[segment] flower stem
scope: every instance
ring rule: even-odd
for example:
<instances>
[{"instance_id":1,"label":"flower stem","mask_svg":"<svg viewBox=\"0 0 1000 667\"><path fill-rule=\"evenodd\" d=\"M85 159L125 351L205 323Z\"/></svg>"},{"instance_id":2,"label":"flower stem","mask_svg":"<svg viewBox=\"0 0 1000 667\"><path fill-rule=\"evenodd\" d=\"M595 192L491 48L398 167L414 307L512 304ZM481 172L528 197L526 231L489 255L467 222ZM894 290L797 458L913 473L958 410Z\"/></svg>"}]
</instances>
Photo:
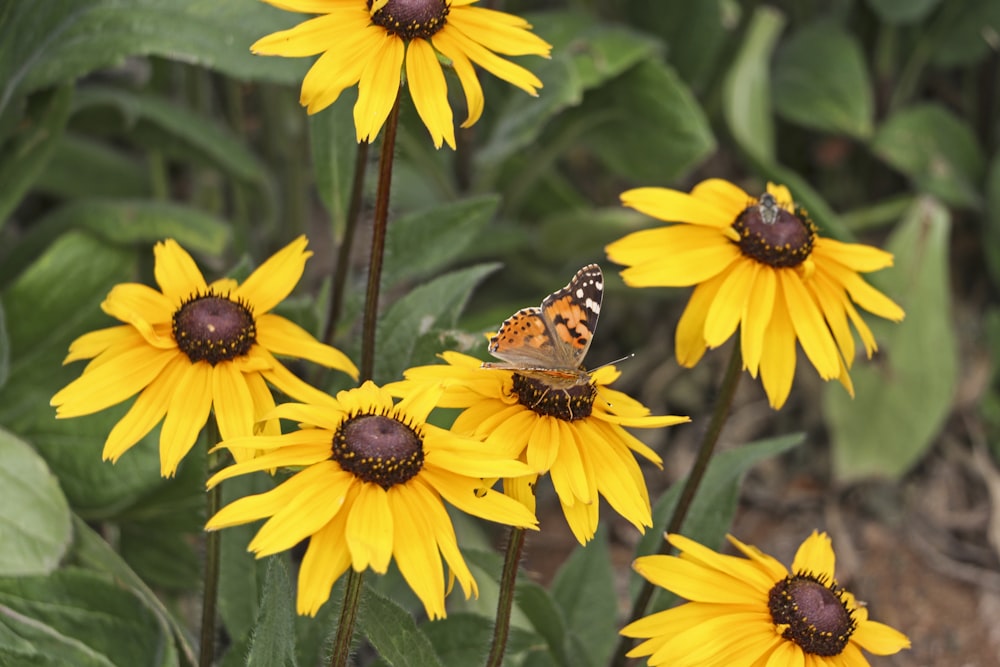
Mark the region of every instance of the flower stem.
<instances>
[{"instance_id":1,"label":"flower stem","mask_svg":"<svg viewBox=\"0 0 1000 667\"><path fill-rule=\"evenodd\" d=\"M214 656L216 633L216 610L219 582L220 546L220 532L215 530L206 533L206 547L200 642L199 667L211 667L214 661ZM207 492L207 518L214 516L221 508L221 484L217 484ZM209 420L205 428L209 450L218 440L218 427L214 420ZM218 463L219 453L208 453L207 458L207 476L211 476Z\"/></svg>"},{"instance_id":2,"label":"flower stem","mask_svg":"<svg viewBox=\"0 0 1000 667\"><path fill-rule=\"evenodd\" d=\"M373 225L373 231L363 324L360 375L362 382L373 378L376 335L376 325L388 213L394 152L400 107L400 95L398 91L396 99L384 128L384 135L380 154L379 171Z\"/></svg>"},{"instance_id":3,"label":"flower stem","mask_svg":"<svg viewBox=\"0 0 1000 667\"><path fill-rule=\"evenodd\" d=\"M325 328L322 340L332 346L336 328L343 306L343 297L346 284L352 246L360 212L368 155L369 142L358 143L352 187L343 236L338 252L337 262L331 292Z\"/></svg>"},{"instance_id":4,"label":"flower stem","mask_svg":"<svg viewBox=\"0 0 1000 667\"><path fill-rule=\"evenodd\" d=\"M379 295L388 213L394 152L400 105L399 92L385 125L379 165L379 178L377 186L370 261L363 324L360 375L362 382L373 378L374 356ZM347 581L336 637L330 663L330 667L345 667L348 661L362 589L362 574L350 569Z\"/></svg>"},{"instance_id":5,"label":"flower stem","mask_svg":"<svg viewBox=\"0 0 1000 667\"><path fill-rule=\"evenodd\" d=\"M510 618L514 597L517 574L526 535L524 530L516 527L511 529L500 583L499 594L492 646L485 667L501 667L510 629Z\"/></svg>"},{"instance_id":6,"label":"flower stem","mask_svg":"<svg viewBox=\"0 0 1000 667\"><path fill-rule=\"evenodd\" d=\"M345 588L338 627L338 631L330 661L330 667L346 667L350 655L351 643L353 636L353 628L357 618L362 588L363 573L357 572L352 567L348 572L348 577Z\"/></svg>"},{"instance_id":7,"label":"flower stem","mask_svg":"<svg viewBox=\"0 0 1000 667\"><path fill-rule=\"evenodd\" d=\"M733 348L712 413L710 421L701 441L696 461L687 477L657 553L668 554L672 547L665 534L676 533L680 531L709 465L721 431L729 412L742 371L741 354L739 341L734 341ZM644 616L654 591L654 584L644 579L641 590L632 608L628 622L632 622ZM612 663L613 667L621 667L625 664L626 654L631 647L632 642L631 638L621 637Z\"/></svg>"}]
</instances>

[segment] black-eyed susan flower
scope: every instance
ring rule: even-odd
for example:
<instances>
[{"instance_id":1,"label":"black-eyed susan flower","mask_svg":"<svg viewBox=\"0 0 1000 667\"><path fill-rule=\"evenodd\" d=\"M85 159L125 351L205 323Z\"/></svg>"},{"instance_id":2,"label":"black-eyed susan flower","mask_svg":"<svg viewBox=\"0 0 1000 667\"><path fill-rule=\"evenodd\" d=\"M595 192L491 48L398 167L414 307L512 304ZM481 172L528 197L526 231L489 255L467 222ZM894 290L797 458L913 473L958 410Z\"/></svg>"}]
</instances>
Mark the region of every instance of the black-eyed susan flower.
<instances>
[{"instance_id":1,"label":"black-eyed susan flower","mask_svg":"<svg viewBox=\"0 0 1000 667\"><path fill-rule=\"evenodd\" d=\"M212 409L224 439L254 433L255 423L275 405L268 383L300 401L327 396L296 377L274 355L304 359L357 376L357 368L343 353L318 341L301 327L270 311L293 291L312 252L306 251L307 240L303 235L261 264L241 285L228 277L208 284L190 255L170 238L154 246L155 278L160 290L132 282L115 286L101 305L104 311L124 324L84 334L73 342L64 363L91 358L80 377L55 394L51 401L60 419L95 413L138 395L130 409L108 434L103 451L104 460L116 460L163 420L159 441L161 474L172 477L179 463L194 444ZM276 422L258 426L276 433Z\"/></svg>"},{"instance_id":2,"label":"black-eyed susan flower","mask_svg":"<svg viewBox=\"0 0 1000 667\"><path fill-rule=\"evenodd\" d=\"M835 555L828 535L815 532L800 545L790 572L778 560L729 536L730 541L747 559L720 554L680 535L669 535L670 542L679 550L680 556L655 555L638 558L633 566L644 578L690 601L630 623L620 633L628 637L646 639L628 653L628 657L648 657L649 666L666 665L673 667L728 667L732 665L790 667L869 667L862 650L877 655L891 655L910 646L909 638L889 626L868 619L868 610L836 582L834 575Z\"/></svg>"},{"instance_id":3,"label":"black-eyed susan flower","mask_svg":"<svg viewBox=\"0 0 1000 667\"><path fill-rule=\"evenodd\" d=\"M461 127L470 127L481 117L485 99L473 64L535 96L542 83L532 72L499 56L535 55L548 57L552 46L529 31L532 25L517 16L473 5L479 0L264 0L282 9L321 15L291 28L265 36L250 47L257 54L296 57L322 54L308 72L302 83L300 101L311 115L335 102L343 90L358 83L358 100L353 111L358 141L373 141L386 120L404 80L419 115L438 149L443 141L455 149L454 124L442 63L454 70L465 94L468 115Z\"/></svg>"},{"instance_id":4,"label":"black-eyed susan flower","mask_svg":"<svg viewBox=\"0 0 1000 667\"><path fill-rule=\"evenodd\" d=\"M859 333L869 359L878 346L855 305L891 321L902 321L904 310L858 275L891 266L892 255L877 248L820 237L804 209L796 206L786 186L768 184L766 192L756 199L726 180L710 179L697 184L690 193L652 187L630 190L621 195L623 204L660 220L684 223L635 232L606 247L608 258L627 267L620 275L629 286L696 286L676 329L675 348L679 363L690 368L700 360L706 349L721 346L739 328L743 365L755 378L759 373L772 408L782 407L791 389L796 363L796 340L823 380L838 379L853 397L853 389L848 371L855 357L855 343L850 324Z\"/></svg>"},{"instance_id":5,"label":"black-eyed susan flower","mask_svg":"<svg viewBox=\"0 0 1000 667\"><path fill-rule=\"evenodd\" d=\"M446 383L445 393L439 402L440 407L464 408L452 425L452 431L484 440L489 447L500 448L526 462L533 474L524 476L504 476L504 491L534 510L535 504L534 486L539 475L548 473L571 531L582 545L591 539L598 526L600 497L604 497L611 507L641 531L653 525L647 488L635 453L661 467L661 457L622 427L656 428L690 421L686 416L651 416L648 409L627 395L609 387L620 375L615 366L604 366L590 373L590 382L559 387L547 383L543 377L513 371L481 368L480 360L455 352L446 352L441 356L448 364L410 368L405 374L406 380L388 387L393 392L405 393L424 383Z\"/></svg>"},{"instance_id":6,"label":"black-eyed susan flower","mask_svg":"<svg viewBox=\"0 0 1000 667\"><path fill-rule=\"evenodd\" d=\"M387 391L368 381L359 388L341 392L320 404L282 404L270 416L298 421L301 429L277 436L257 436L224 441L220 447L257 449L260 456L225 468L208 481L210 487L224 479L247 472L290 466L303 468L270 492L238 499L218 512L206 525L210 531L268 518L248 547L260 557L283 551L309 537L309 544L299 572L297 607L299 614L315 615L329 596L332 585L350 567L359 572L368 568L384 574L392 559L433 620L445 616L446 577L442 565L442 557L467 596L478 594L476 583L459 550L454 530L443 501L471 515L514 526L532 528L537 524L532 512L503 494L483 488L482 478L526 473L527 466L476 441L425 423L442 390L440 386L427 385L395 404Z\"/></svg>"}]
</instances>

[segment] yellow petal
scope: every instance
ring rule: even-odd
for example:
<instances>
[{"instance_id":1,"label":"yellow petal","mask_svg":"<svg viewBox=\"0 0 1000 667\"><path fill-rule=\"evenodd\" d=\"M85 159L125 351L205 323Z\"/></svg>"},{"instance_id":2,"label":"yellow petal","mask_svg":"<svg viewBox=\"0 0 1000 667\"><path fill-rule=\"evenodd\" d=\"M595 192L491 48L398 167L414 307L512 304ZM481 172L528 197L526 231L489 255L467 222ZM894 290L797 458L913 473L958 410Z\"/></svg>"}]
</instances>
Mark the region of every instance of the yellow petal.
<instances>
[{"instance_id":1,"label":"yellow petal","mask_svg":"<svg viewBox=\"0 0 1000 667\"><path fill-rule=\"evenodd\" d=\"M159 447L162 477L173 477L179 463L196 442L199 433L207 421L212 403L211 384L211 366L205 361L188 365L176 386L161 430Z\"/></svg>"},{"instance_id":2,"label":"yellow petal","mask_svg":"<svg viewBox=\"0 0 1000 667\"><path fill-rule=\"evenodd\" d=\"M777 278L775 268L755 262L757 270L752 280L751 293L752 297L746 300L742 316L741 349L744 365L753 377L757 377L766 332L772 316L777 288Z\"/></svg>"},{"instance_id":3,"label":"yellow petal","mask_svg":"<svg viewBox=\"0 0 1000 667\"><path fill-rule=\"evenodd\" d=\"M260 316L271 310L287 297L297 284L303 273L306 260L312 256L312 252L305 250L308 242L305 236L299 237L274 254L256 269L236 290L231 297L235 299L242 299L251 305L255 316Z\"/></svg>"},{"instance_id":4,"label":"yellow petal","mask_svg":"<svg viewBox=\"0 0 1000 667\"><path fill-rule=\"evenodd\" d=\"M710 198L702 199L680 191L656 187L646 187L629 190L621 194L622 205L636 209L652 217L669 222L683 222L721 228L727 228L731 226L742 209L734 210L729 209L726 202Z\"/></svg>"},{"instance_id":5,"label":"yellow petal","mask_svg":"<svg viewBox=\"0 0 1000 667\"><path fill-rule=\"evenodd\" d=\"M838 377L840 368L839 353L820 310L797 274L794 270L777 270L779 287L784 299L786 307L796 334L807 356L822 378L826 380Z\"/></svg>"},{"instance_id":6,"label":"yellow petal","mask_svg":"<svg viewBox=\"0 0 1000 667\"><path fill-rule=\"evenodd\" d=\"M634 232L608 245L605 249L609 259L615 262L629 266L657 260L669 264L678 256L695 252L708 247L732 245L730 241L715 228L686 224L676 224L668 226Z\"/></svg>"},{"instance_id":7,"label":"yellow petal","mask_svg":"<svg viewBox=\"0 0 1000 667\"><path fill-rule=\"evenodd\" d=\"M369 17L360 3L355 7L326 7L324 15L303 22L290 29L280 31L264 36L249 47L252 53L262 55L277 55L287 57L311 56L326 51L346 37L352 32L367 25Z\"/></svg>"},{"instance_id":8,"label":"yellow petal","mask_svg":"<svg viewBox=\"0 0 1000 667\"><path fill-rule=\"evenodd\" d=\"M467 119L461 124L463 128L470 127L478 121L484 108L484 96L478 76L471 62L450 37L448 31L441 31L432 38L432 43L435 48L451 61L451 65L458 77L465 95L467 110Z\"/></svg>"},{"instance_id":9,"label":"yellow petal","mask_svg":"<svg viewBox=\"0 0 1000 667\"><path fill-rule=\"evenodd\" d=\"M862 244L845 243L829 238L821 237L816 239L812 252L818 263L827 258L834 260L851 270L864 273L879 270L893 265L893 254L874 247Z\"/></svg>"},{"instance_id":10,"label":"yellow petal","mask_svg":"<svg viewBox=\"0 0 1000 667\"><path fill-rule=\"evenodd\" d=\"M792 571L797 574L808 572L820 576L828 577L832 582L835 576L835 555L830 537L825 533L814 530L810 536L802 543L796 553L792 566Z\"/></svg>"},{"instance_id":11,"label":"yellow petal","mask_svg":"<svg viewBox=\"0 0 1000 667\"><path fill-rule=\"evenodd\" d=\"M719 347L731 337L739 325L748 301L752 299L752 288L755 274L759 265L756 261L744 260L734 263L721 277L722 282L708 311L705 322L704 336L706 344L711 348Z\"/></svg>"},{"instance_id":12,"label":"yellow petal","mask_svg":"<svg viewBox=\"0 0 1000 667\"><path fill-rule=\"evenodd\" d=\"M622 278L627 285L634 287L662 286L679 287L695 285L716 278L729 267L742 258L739 248L730 243L724 242L705 246L685 252L670 255L669 261L653 260L628 268L621 272Z\"/></svg>"},{"instance_id":13,"label":"yellow petal","mask_svg":"<svg viewBox=\"0 0 1000 667\"><path fill-rule=\"evenodd\" d=\"M387 491L375 484L363 483L359 485L358 496L350 508L345 530L344 538L347 542L354 568L359 571L370 567L376 572L382 574L386 572L392 556L395 518L390 506Z\"/></svg>"},{"instance_id":14,"label":"yellow petal","mask_svg":"<svg viewBox=\"0 0 1000 667\"><path fill-rule=\"evenodd\" d=\"M873 621L866 621L858 625L850 640L857 644L870 653L877 655L890 655L911 647L910 639L902 633L887 625Z\"/></svg>"},{"instance_id":15,"label":"yellow petal","mask_svg":"<svg viewBox=\"0 0 1000 667\"><path fill-rule=\"evenodd\" d=\"M53 396L49 404L57 408L57 418L68 418L94 413L121 402L136 394L151 383L178 354L176 350L158 350L144 345L105 358L97 357L102 363L89 366L82 375Z\"/></svg>"},{"instance_id":16,"label":"yellow petal","mask_svg":"<svg viewBox=\"0 0 1000 667\"><path fill-rule=\"evenodd\" d=\"M252 435L257 418L254 409L253 397L242 375L231 362L221 362L211 367L211 387L216 419L221 437L225 439Z\"/></svg>"},{"instance_id":17,"label":"yellow petal","mask_svg":"<svg viewBox=\"0 0 1000 667\"><path fill-rule=\"evenodd\" d=\"M378 134L390 112L399 93L401 70L404 60L405 46L400 38L383 33L376 43L378 48L367 55L367 63L360 77L358 100L354 108L354 117L358 141L372 142Z\"/></svg>"},{"instance_id":18,"label":"yellow petal","mask_svg":"<svg viewBox=\"0 0 1000 667\"><path fill-rule=\"evenodd\" d=\"M257 317L257 342L273 354L283 355L309 360L327 367L342 370L356 380L358 376L358 370L354 364L347 356L337 349L319 342L309 332L284 317L271 313Z\"/></svg>"},{"instance_id":19,"label":"yellow petal","mask_svg":"<svg viewBox=\"0 0 1000 667\"><path fill-rule=\"evenodd\" d=\"M454 122L451 108L448 101L447 86L443 72L434 49L427 40L417 38L410 41L406 53L406 67L407 81L416 110L431 136L435 148L440 148L443 141L455 150Z\"/></svg>"},{"instance_id":20,"label":"yellow petal","mask_svg":"<svg viewBox=\"0 0 1000 667\"><path fill-rule=\"evenodd\" d=\"M81 335L70 344L68 355L63 361L64 365L77 360L94 358L109 348L118 345L124 345L128 347L138 347L143 345L144 340L134 327L127 325L121 325L98 330Z\"/></svg>"},{"instance_id":21,"label":"yellow petal","mask_svg":"<svg viewBox=\"0 0 1000 667\"><path fill-rule=\"evenodd\" d=\"M444 506L432 492L404 493L404 488L398 490L400 497L405 496L405 501L413 505L418 512L428 517L433 525L438 526L436 537L437 546L455 578L458 580L467 599L471 596L478 596L478 587L458 547L457 539L449 517ZM390 494L396 493L390 489Z\"/></svg>"},{"instance_id":22,"label":"yellow petal","mask_svg":"<svg viewBox=\"0 0 1000 667\"><path fill-rule=\"evenodd\" d=\"M343 90L358 83L365 68L378 49L385 31L376 26L367 26L347 33L340 42L331 44L329 50L318 59L309 70L303 80L300 95L300 104L307 107L308 114L316 113L335 102Z\"/></svg>"},{"instance_id":23,"label":"yellow petal","mask_svg":"<svg viewBox=\"0 0 1000 667\"><path fill-rule=\"evenodd\" d=\"M164 326L159 327L155 325L171 323L173 313L181 302L173 303L162 294L144 285L129 283L117 285L111 290L101 306L106 313L133 326L153 346L166 349L176 346L168 328Z\"/></svg>"},{"instance_id":24,"label":"yellow petal","mask_svg":"<svg viewBox=\"0 0 1000 667\"><path fill-rule=\"evenodd\" d=\"M704 337L704 326L708 311L721 284L723 276L718 276L700 284L695 288L679 321L675 335L675 352L678 362L684 367L692 367L700 360L708 346Z\"/></svg>"},{"instance_id":25,"label":"yellow petal","mask_svg":"<svg viewBox=\"0 0 1000 667\"><path fill-rule=\"evenodd\" d=\"M206 293L207 285L201 272L192 258L183 248L172 239L167 239L154 245L154 254L155 260L154 273L156 281L171 307L175 307L185 300L197 293Z\"/></svg>"},{"instance_id":26,"label":"yellow petal","mask_svg":"<svg viewBox=\"0 0 1000 667\"><path fill-rule=\"evenodd\" d=\"M867 283L861 276L836 262L829 261L824 263L823 267L834 280L845 288L850 296L858 305L872 313L894 322L900 322L904 317L904 312L896 303Z\"/></svg>"},{"instance_id":27,"label":"yellow petal","mask_svg":"<svg viewBox=\"0 0 1000 667\"><path fill-rule=\"evenodd\" d=\"M691 196L707 201L713 201L715 205L730 212L730 225L742 211L754 203L754 197L752 197L741 188L730 182L722 179L712 178L700 182L691 189Z\"/></svg>"},{"instance_id":28,"label":"yellow petal","mask_svg":"<svg viewBox=\"0 0 1000 667\"><path fill-rule=\"evenodd\" d=\"M530 71L498 56L475 41L453 25L447 24L437 35L446 33L456 48L460 50L472 61L495 76L523 90L533 96L537 96L537 89L542 88L542 82Z\"/></svg>"},{"instance_id":29,"label":"yellow petal","mask_svg":"<svg viewBox=\"0 0 1000 667\"><path fill-rule=\"evenodd\" d=\"M419 493L419 485L414 485L414 489L406 488L407 493L392 493L391 502L392 513L395 518L393 542L394 557L401 574L423 604L428 617L432 620L445 617L444 592L444 572L436 544L436 536L442 528L434 519L420 512L410 503L406 501L412 493Z\"/></svg>"},{"instance_id":30,"label":"yellow petal","mask_svg":"<svg viewBox=\"0 0 1000 667\"><path fill-rule=\"evenodd\" d=\"M343 538L343 526L346 521L346 513L338 513L331 521L312 536L299 570L296 605L298 614L314 616L329 597L332 587L336 581L350 566L350 556Z\"/></svg>"},{"instance_id":31,"label":"yellow petal","mask_svg":"<svg viewBox=\"0 0 1000 667\"><path fill-rule=\"evenodd\" d=\"M514 499L490 489L483 489L480 481L439 469L424 468L419 477L452 505L471 515L499 523L526 528L533 528L538 525L532 509Z\"/></svg>"},{"instance_id":32,"label":"yellow petal","mask_svg":"<svg viewBox=\"0 0 1000 667\"><path fill-rule=\"evenodd\" d=\"M103 460L117 461L123 453L129 449L152 430L166 414L171 398L177 384L188 366L187 361L176 356L164 369L139 395L125 416L116 424L107 437L102 454Z\"/></svg>"},{"instance_id":33,"label":"yellow petal","mask_svg":"<svg viewBox=\"0 0 1000 667\"><path fill-rule=\"evenodd\" d=\"M771 319L764 337L760 365L760 377L772 408L779 409L783 405L789 394L794 376L796 360L795 332L782 296L777 295Z\"/></svg>"},{"instance_id":34,"label":"yellow petal","mask_svg":"<svg viewBox=\"0 0 1000 667\"><path fill-rule=\"evenodd\" d=\"M549 57L552 46L525 28L531 27L524 20L506 13L481 7L470 7L466 9L453 11L448 17L446 28L438 33L451 32L456 29L462 32L465 36L493 52L509 56L532 55Z\"/></svg>"},{"instance_id":35,"label":"yellow petal","mask_svg":"<svg viewBox=\"0 0 1000 667\"><path fill-rule=\"evenodd\" d=\"M779 205L790 212L794 212L794 200L787 186L767 182L766 191L773 196Z\"/></svg>"}]
</instances>

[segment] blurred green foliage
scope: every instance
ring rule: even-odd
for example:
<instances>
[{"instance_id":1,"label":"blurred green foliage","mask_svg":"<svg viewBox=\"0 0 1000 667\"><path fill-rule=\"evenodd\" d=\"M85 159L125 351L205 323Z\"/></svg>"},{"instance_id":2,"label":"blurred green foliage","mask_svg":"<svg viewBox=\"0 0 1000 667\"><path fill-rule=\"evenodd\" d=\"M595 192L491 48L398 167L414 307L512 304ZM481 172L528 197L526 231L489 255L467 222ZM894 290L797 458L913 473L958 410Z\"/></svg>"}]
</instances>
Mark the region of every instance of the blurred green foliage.
<instances>
[{"instance_id":1,"label":"blurred green foliage","mask_svg":"<svg viewBox=\"0 0 1000 667\"><path fill-rule=\"evenodd\" d=\"M1000 94L1000 4L994 0L838 0L831 3L632 0L503 2L505 10L524 14L554 47L551 61L524 61L545 83L537 100L485 75L486 110L480 123L461 133L460 152L435 151L407 101L400 132L385 273L377 375L382 382L450 347L484 353L482 332L565 282L579 264L602 259L604 244L650 222L617 205L620 191L642 185L684 188L715 175L759 191L767 179L786 183L828 236L887 244L897 265L872 280L908 312L902 325L872 324L881 348L876 359L854 364L855 401L830 385L821 399L793 388L788 414L822 403L839 482L877 474L897 479L920 461L948 418L963 374L958 349L974 347L990 358L1000 357ZM0 0L0 476L0 609L0 663L7 665L193 665L191 629L177 602L198 590L200 559L191 545L203 522L203 469L189 459L176 479L159 479L155 431L113 467L99 459L102 442L121 410L58 423L47 400L81 370L60 365L71 339L112 323L98 307L112 284L151 278L151 244L174 237L213 275L254 264L301 232L308 232L316 253L288 311L319 336L348 203L356 152L349 94L311 119L296 104L306 60L253 57L248 44L302 19L254 0ZM231 642L221 664L316 664L335 616L331 602L316 621L290 618L292 577L285 563L254 564L244 552L250 532L235 530L225 540L221 612ZM610 563L604 533L569 560L550 591L525 581L519 594L523 612L510 644L511 665L599 665L610 649L589 609L610 609ZM429 655L444 665L469 665L489 636L487 599L428 627L410 627L391 590L368 591L360 629L390 665ZM643 337L677 312L676 296L627 293L609 273L609 297L595 356L636 352L643 369L671 363L673 341ZM730 523L742 473L763 450L748 449L745 456L719 460L717 494L691 518L690 534L718 540ZM356 359L358 320L364 293L364 252L348 271L347 299L334 341ZM993 370L981 404L990 443L1000 442L1000 374ZM985 317L960 331L951 315L957 294Z\"/></svg>"}]
</instances>

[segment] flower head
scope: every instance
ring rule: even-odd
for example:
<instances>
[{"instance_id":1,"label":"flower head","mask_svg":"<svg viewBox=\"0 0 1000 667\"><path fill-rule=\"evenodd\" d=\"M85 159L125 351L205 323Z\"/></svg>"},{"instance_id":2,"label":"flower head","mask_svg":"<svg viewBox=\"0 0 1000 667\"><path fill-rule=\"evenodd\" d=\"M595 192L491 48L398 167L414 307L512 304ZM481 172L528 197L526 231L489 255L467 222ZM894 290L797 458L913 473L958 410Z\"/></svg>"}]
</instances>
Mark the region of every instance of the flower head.
<instances>
[{"instance_id":1,"label":"flower head","mask_svg":"<svg viewBox=\"0 0 1000 667\"><path fill-rule=\"evenodd\" d=\"M592 371L589 383L558 386L546 382L540 375L482 368L480 360L455 352L446 352L441 356L448 364L412 368L405 373L406 380L388 387L393 391L402 393L424 383L446 383L445 393L439 404L443 407L465 408L452 425L452 431L482 439L490 446L502 449L526 462L533 474L525 476L505 476L504 491L534 510L534 486L539 475L549 473L570 529L582 545L592 538L598 526L599 497L603 496L612 507L640 530L653 525L647 488L634 453L661 467L663 459L622 427L656 428L690 421L686 416L649 416L649 410L627 395L609 387L621 374L611 365Z\"/></svg>"},{"instance_id":2,"label":"flower head","mask_svg":"<svg viewBox=\"0 0 1000 667\"><path fill-rule=\"evenodd\" d=\"M309 537L309 544L299 572L297 611L314 616L329 596L332 585L349 566L359 572L369 568L384 574L392 558L432 619L444 617L446 580L441 563L442 556L467 597L477 593L476 584L458 548L455 532L442 500L474 516L520 527L535 527L534 513L499 493L483 488L481 478L527 473L525 465L478 443L425 422L442 390L430 385L394 404L391 395L368 380L359 388L341 392L319 404L282 404L270 416L298 421L301 429L279 436L254 436L224 441L220 447L258 449L260 456L225 468L209 480L209 487L237 474L288 466L303 468L270 492L238 499L210 518L206 529L214 530L269 517L248 547L260 557L283 551Z\"/></svg>"},{"instance_id":3,"label":"flower head","mask_svg":"<svg viewBox=\"0 0 1000 667\"><path fill-rule=\"evenodd\" d=\"M696 286L679 322L675 342L677 359L683 366L695 366L707 349L721 346L740 327L743 365L756 378L758 371L772 407L781 408L790 392L796 363L796 339L823 380L838 379L853 397L853 389L848 372L856 353L851 323L859 334L869 359L877 348L875 339L854 305L895 322L905 315L898 305L864 281L859 274L892 266L892 255L873 247L820 237L805 211L795 205L786 186L768 184L766 192L756 199L729 182L713 178L697 184L690 194L663 188L639 188L622 193L623 204L659 219L683 223L632 233L606 247L608 258L628 267L620 275L629 286Z\"/></svg>"},{"instance_id":4,"label":"flower head","mask_svg":"<svg viewBox=\"0 0 1000 667\"><path fill-rule=\"evenodd\" d=\"M719 554L681 535L668 535L681 556L656 555L638 558L633 566L644 578L690 601L679 606L644 617L624 627L620 633L628 637L647 639L629 653L628 657L649 657L648 664L678 667L726 667L730 665L808 665L812 667L869 667L861 649L877 655L890 655L910 646L909 638L891 627L868 619L868 610L837 584L834 574L835 556L828 535L815 532L800 545L790 573L779 561L729 536L730 541L747 559Z\"/></svg>"},{"instance_id":5,"label":"flower head","mask_svg":"<svg viewBox=\"0 0 1000 667\"><path fill-rule=\"evenodd\" d=\"M516 16L472 5L479 0L264 0L283 9L321 15L292 28L263 37L250 47L253 53L294 57L322 54L309 71L302 84L300 101L311 115L335 102L343 90L357 84L359 93L354 115L358 142L374 140L390 112L404 77L417 111L438 149L443 141L455 149L454 126L442 61L454 70L465 93L468 115L462 127L469 127L479 119L484 107L484 97L473 63L535 96L542 83L529 71L501 57L527 55L549 56L551 46L530 32L531 24Z\"/></svg>"},{"instance_id":6,"label":"flower head","mask_svg":"<svg viewBox=\"0 0 1000 667\"><path fill-rule=\"evenodd\" d=\"M104 445L103 459L115 461L163 420L159 442L162 475L170 477L195 442L213 407L221 435L226 438L252 434L259 419L275 405L268 383L300 401L326 395L302 381L272 355L276 354L309 360L357 376L357 368L342 352L321 343L288 319L270 312L292 291L301 276L308 256L306 237L299 237L258 267L242 284L227 278L208 284L189 254L171 239L155 244L155 277L161 292L139 283L115 285L102 304L103 311L126 324L87 333L73 342L64 363L92 358L80 377L55 394L51 400L59 418L76 417L100 411L139 394L131 408L111 431ZM275 433L277 423L270 423L258 427Z\"/></svg>"}]
</instances>

